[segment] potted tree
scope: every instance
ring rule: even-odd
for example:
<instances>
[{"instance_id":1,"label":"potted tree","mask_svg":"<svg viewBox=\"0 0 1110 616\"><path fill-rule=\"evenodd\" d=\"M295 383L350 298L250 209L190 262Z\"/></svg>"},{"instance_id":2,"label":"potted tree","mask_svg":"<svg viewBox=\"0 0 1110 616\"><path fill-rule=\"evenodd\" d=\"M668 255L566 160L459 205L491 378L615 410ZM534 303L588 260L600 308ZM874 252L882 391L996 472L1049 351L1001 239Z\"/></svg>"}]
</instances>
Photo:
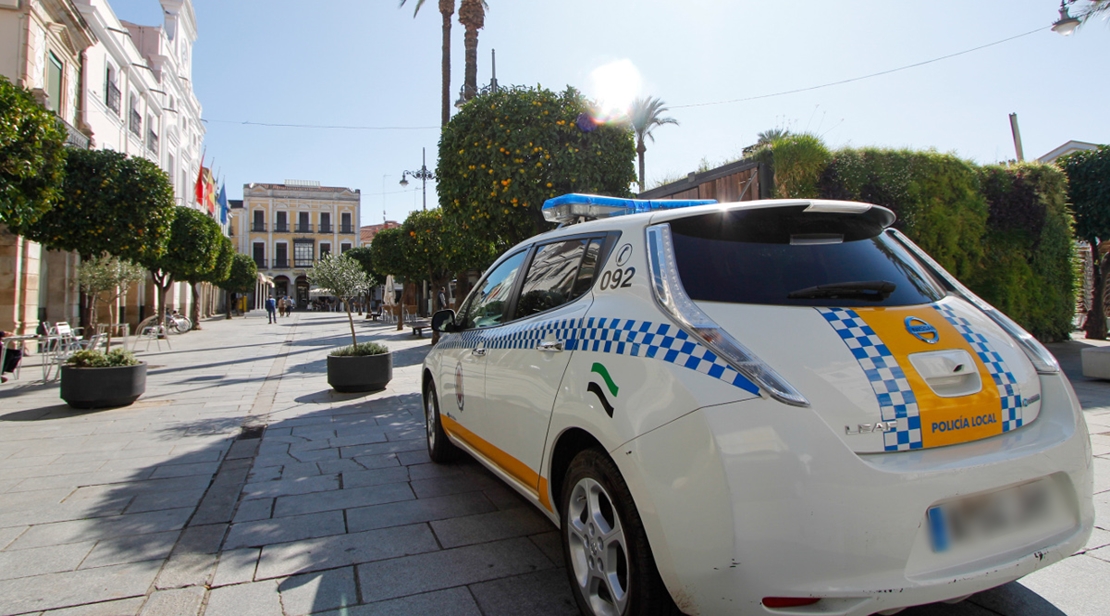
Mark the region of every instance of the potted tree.
<instances>
[{"instance_id":1,"label":"potted tree","mask_svg":"<svg viewBox=\"0 0 1110 616\"><path fill-rule=\"evenodd\" d=\"M78 351L69 357L61 369L60 397L71 407L83 409L106 408L130 405L145 392L147 366L124 349L110 350L112 333L116 320L115 307L120 297L125 297L130 286L144 278L145 270L140 266L114 256L105 254L83 261L77 271L77 278L82 291L90 298L90 321L94 326L98 323L96 307L98 303L106 304L109 311L109 323L104 352L94 347Z\"/></svg>"},{"instance_id":2,"label":"potted tree","mask_svg":"<svg viewBox=\"0 0 1110 616\"><path fill-rule=\"evenodd\" d=\"M372 287L370 278L357 261L344 255L326 255L309 271L308 278L311 284L329 291L343 302L351 330L352 345L333 350L327 357L327 368L328 382L337 392L359 392L383 389L392 378L392 355L384 345L370 342L359 345L350 310L350 301Z\"/></svg>"}]
</instances>

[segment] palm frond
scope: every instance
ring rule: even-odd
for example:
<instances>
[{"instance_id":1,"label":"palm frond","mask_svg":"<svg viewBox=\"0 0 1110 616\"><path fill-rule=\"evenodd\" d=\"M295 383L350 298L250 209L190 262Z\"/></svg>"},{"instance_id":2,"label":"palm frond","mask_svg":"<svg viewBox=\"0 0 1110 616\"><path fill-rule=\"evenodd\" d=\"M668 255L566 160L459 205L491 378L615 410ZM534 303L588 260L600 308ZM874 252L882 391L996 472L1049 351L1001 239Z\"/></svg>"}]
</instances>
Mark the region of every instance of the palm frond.
<instances>
[{"instance_id":1,"label":"palm frond","mask_svg":"<svg viewBox=\"0 0 1110 616\"><path fill-rule=\"evenodd\" d=\"M425 0L417 0L416 3L414 13L414 19L421 8L424 4ZM399 8L403 7L406 3L407 0L400 0Z\"/></svg>"},{"instance_id":2,"label":"palm frond","mask_svg":"<svg viewBox=\"0 0 1110 616\"><path fill-rule=\"evenodd\" d=\"M629 120L638 139L642 140L646 137L654 141L653 131L656 127L668 124L678 125L679 123L675 118L661 116L669 110L661 99L654 97L637 97L632 104L629 113Z\"/></svg>"}]
</instances>

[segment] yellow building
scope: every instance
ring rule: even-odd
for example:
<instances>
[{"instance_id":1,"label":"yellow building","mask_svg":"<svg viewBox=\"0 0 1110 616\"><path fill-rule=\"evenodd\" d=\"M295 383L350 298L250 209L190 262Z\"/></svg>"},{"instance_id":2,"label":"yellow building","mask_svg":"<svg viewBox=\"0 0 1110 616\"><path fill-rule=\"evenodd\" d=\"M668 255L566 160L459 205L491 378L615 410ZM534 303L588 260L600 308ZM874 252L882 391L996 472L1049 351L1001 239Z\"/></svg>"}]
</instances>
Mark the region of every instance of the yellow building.
<instances>
[{"instance_id":1,"label":"yellow building","mask_svg":"<svg viewBox=\"0 0 1110 616\"><path fill-rule=\"evenodd\" d=\"M296 299L298 308L306 309L309 299L309 285L306 274L318 259L327 254L340 254L359 245L360 191L356 189L320 186L320 182L286 180L286 184L265 184L253 183L244 185L242 206L231 208L231 233L238 252L251 256L258 266L259 272L273 280L273 292L276 297L287 296ZM265 298L255 297L255 307L260 307Z\"/></svg>"}]
</instances>

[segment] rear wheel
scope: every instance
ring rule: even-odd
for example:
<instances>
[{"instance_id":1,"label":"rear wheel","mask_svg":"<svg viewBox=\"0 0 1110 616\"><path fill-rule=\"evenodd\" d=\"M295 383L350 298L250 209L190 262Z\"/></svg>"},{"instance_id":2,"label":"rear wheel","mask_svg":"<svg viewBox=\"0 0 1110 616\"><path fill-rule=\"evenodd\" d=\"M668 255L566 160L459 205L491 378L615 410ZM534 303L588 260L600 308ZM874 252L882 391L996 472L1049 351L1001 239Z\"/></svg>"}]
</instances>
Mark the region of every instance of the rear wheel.
<instances>
[{"instance_id":1,"label":"rear wheel","mask_svg":"<svg viewBox=\"0 0 1110 616\"><path fill-rule=\"evenodd\" d=\"M563 485L560 511L562 520L562 544L572 591L583 614L598 616L678 614L677 610L659 575L639 516L628 488L615 465L603 452L591 449L579 453L570 464Z\"/></svg>"},{"instance_id":2,"label":"rear wheel","mask_svg":"<svg viewBox=\"0 0 1110 616\"><path fill-rule=\"evenodd\" d=\"M425 387L424 396L424 410L426 426L428 454L432 461L439 463L449 462L457 458L459 454L459 450L447 437L442 427L437 394L434 382L429 381Z\"/></svg>"}]
</instances>

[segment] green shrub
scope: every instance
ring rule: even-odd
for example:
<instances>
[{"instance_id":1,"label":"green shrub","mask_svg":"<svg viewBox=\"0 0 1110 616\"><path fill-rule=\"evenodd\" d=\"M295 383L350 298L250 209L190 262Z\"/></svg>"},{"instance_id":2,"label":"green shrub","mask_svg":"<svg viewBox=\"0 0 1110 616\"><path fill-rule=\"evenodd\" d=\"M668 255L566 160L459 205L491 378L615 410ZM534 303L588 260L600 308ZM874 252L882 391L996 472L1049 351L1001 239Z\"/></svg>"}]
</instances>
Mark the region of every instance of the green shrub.
<instances>
[{"instance_id":1,"label":"green shrub","mask_svg":"<svg viewBox=\"0 0 1110 616\"><path fill-rule=\"evenodd\" d=\"M141 363L131 352L124 349L115 349L106 353L100 350L86 349L74 353L67 359L67 363L75 367L82 368L116 367L137 365Z\"/></svg>"},{"instance_id":2,"label":"green shrub","mask_svg":"<svg viewBox=\"0 0 1110 616\"><path fill-rule=\"evenodd\" d=\"M385 354L389 352L388 347L379 343L368 342L350 346L342 347L331 352L330 355L340 357L364 356Z\"/></svg>"},{"instance_id":3,"label":"green shrub","mask_svg":"<svg viewBox=\"0 0 1110 616\"><path fill-rule=\"evenodd\" d=\"M1066 177L1056 167L1038 164L1022 164L1014 166L987 166L979 170L983 192L989 206L987 231L983 239L984 257L981 267L967 282L973 290L1019 323L1039 339L1049 341L1067 339L1071 330L1075 304L1075 268L1072 218L1066 206Z\"/></svg>"}]
</instances>

